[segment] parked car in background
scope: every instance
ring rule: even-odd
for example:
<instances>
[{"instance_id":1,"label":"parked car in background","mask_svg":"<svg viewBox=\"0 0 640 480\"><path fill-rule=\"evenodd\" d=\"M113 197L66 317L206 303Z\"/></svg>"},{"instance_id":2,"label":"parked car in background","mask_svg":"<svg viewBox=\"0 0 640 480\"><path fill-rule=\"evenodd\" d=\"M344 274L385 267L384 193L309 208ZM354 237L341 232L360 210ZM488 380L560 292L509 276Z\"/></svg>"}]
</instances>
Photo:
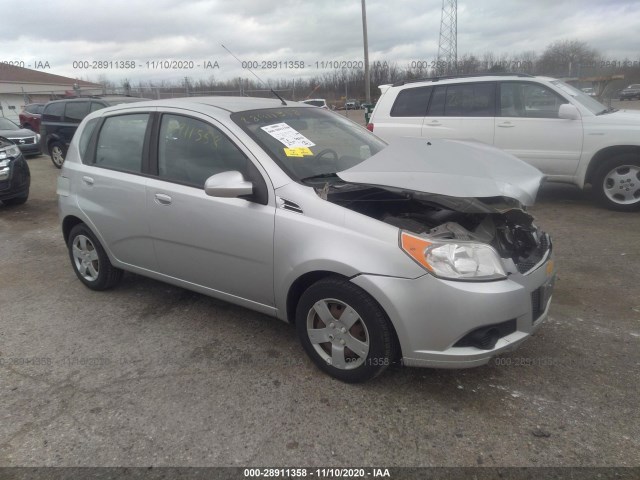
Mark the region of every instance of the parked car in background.
<instances>
[{"instance_id":1,"label":"parked car in background","mask_svg":"<svg viewBox=\"0 0 640 480\"><path fill-rule=\"evenodd\" d=\"M620 91L619 98L620 101L627 100L640 99L640 84L632 84Z\"/></svg>"},{"instance_id":2,"label":"parked car in background","mask_svg":"<svg viewBox=\"0 0 640 480\"><path fill-rule=\"evenodd\" d=\"M30 179L30 171L27 163L19 148L11 141L4 137L0 136L0 201L6 205L19 205L25 203L29 197Z\"/></svg>"},{"instance_id":3,"label":"parked car in background","mask_svg":"<svg viewBox=\"0 0 640 480\"><path fill-rule=\"evenodd\" d=\"M22 111L19 115L19 119L20 125L24 128L29 129L37 133L39 132L42 111L44 107L45 103L33 103L25 106Z\"/></svg>"},{"instance_id":4,"label":"parked car in background","mask_svg":"<svg viewBox=\"0 0 640 480\"><path fill-rule=\"evenodd\" d=\"M91 112L115 105L143 101L149 99L123 96L105 96L103 97L88 97L59 100L48 102L43 109L40 128L40 139L42 151L50 155L53 164L60 169L65 158L67 149L76 130L81 121Z\"/></svg>"},{"instance_id":5,"label":"parked car in background","mask_svg":"<svg viewBox=\"0 0 640 480\"><path fill-rule=\"evenodd\" d=\"M31 130L24 128L22 128L9 119L0 117L0 136L7 138L15 144L25 156L30 155L39 155L42 153L39 141L39 134L35 133Z\"/></svg>"},{"instance_id":6,"label":"parked car in background","mask_svg":"<svg viewBox=\"0 0 640 480\"><path fill-rule=\"evenodd\" d=\"M539 328L547 317L555 276L550 237L537 227L523 205L533 203L542 175L533 167L493 147L466 141L410 139L389 145L342 116L301 103L246 97L202 97L164 100L107 108L85 117L72 141L57 186L62 231L74 273L86 287L100 291L117 285L124 269L234 303L294 323L305 351L320 369L345 382L358 382L373 378L398 359L411 366L466 368L485 364L495 355L518 346Z\"/></svg>"},{"instance_id":7,"label":"parked car in background","mask_svg":"<svg viewBox=\"0 0 640 480\"><path fill-rule=\"evenodd\" d=\"M360 107L360 105L358 101L354 99L350 99L352 100L348 100L345 104L345 107L347 110L352 109L359 109Z\"/></svg>"},{"instance_id":8,"label":"parked car in background","mask_svg":"<svg viewBox=\"0 0 640 480\"><path fill-rule=\"evenodd\" d=\"M581 89L582 92L590 96L594 97L596 96L596 92L594 88L590 87L586 87Z\"/></svg>"},{"instance_id":9,"label":"parked car in background","mask_svg":"<svg viewBox=\"0 0 640 480\"><path fill-rule=\"evenodd\" d=\"M380 86L383 93L372 114L368 128L385 140L392 141L400 137L406 137L474 139L500 148L533 165L545 174L549 180L574 184L581 188L590 183L599 201L608 208L623 211L640 210L640 111L620 111L604 105L583 92L557 79L520 74L488 75L437 78Z\"/></svg>"},{"instance_id":10,"label":"parked car in background","mask_svg":"<svg viewBox=\"0 0 640 480\"><path fill-rule=\"evenodd\" d=\"M314 106L326 109L329 109L325 99L305 99L307 100L302 100L302 103L305 103Z\"/></svg>"}]
</instances>

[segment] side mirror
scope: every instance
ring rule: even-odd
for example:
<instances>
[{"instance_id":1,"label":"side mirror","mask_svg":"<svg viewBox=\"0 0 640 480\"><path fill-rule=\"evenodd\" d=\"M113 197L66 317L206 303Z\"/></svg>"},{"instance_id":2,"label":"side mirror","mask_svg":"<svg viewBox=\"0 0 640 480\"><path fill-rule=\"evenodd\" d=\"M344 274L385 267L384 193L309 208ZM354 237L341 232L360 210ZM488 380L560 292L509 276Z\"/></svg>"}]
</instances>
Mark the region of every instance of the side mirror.
<instances>
[{"instance_id":1,"label":"side mirror","mask_svg":"<svg viewBox=\"0 0 640 480\"><path fill-rule=\"evenodd\" d=\"M579 119L580 115L578 109L574 105L570 104L562 104L559 108L558 114L558 118L564 119L575 120Z\"/></svg>"},{"instance_id":2,"label":"side mirror","mask_svg":"<svg viewBox=\"0 0 640 480\"><path fill-rule=\"evenodd\" d=\"M238 171L227 171L211 176L206 180L204 188L206 194L213 197L234 198L253 194L253 184L245 180L242 174Z\"/></svg>"}]
</instances>

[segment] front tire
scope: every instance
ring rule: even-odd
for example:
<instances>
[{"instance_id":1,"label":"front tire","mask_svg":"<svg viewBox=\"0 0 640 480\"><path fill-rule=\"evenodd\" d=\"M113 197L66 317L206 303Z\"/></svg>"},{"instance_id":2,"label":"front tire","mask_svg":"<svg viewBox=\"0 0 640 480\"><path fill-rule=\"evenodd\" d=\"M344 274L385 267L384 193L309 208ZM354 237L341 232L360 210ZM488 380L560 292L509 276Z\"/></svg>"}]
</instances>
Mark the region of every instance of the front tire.
<instances>
[{"instance_id":1,"label":"front tire","mask_svg":"<svg viewBox=\"0 0 640 480\"><path fill-rule=\"evenodd\" d=\"M49 149L51 159L55 167L60 169L65 159L66 152L62 143L56 141L50 144Z\"/></svg>"},{"instance_id":2,"label":"front tire","mask_svg":"<svg viewBox=\"0 0 640 480\"><path fill-rule=\"evenodd\" d=\"M396 353L395 333L386 314L374 299L362 289L347 280L336 277L327 277L310 286L301 297L296 310L296 324L297 332L303 347L314 363L322 370L335 378L348 383L359 383L373 378L380 374L394 361Z\"/></svg>"},{"instance_id":3,"label":"front tire","mask_svg":"<svg viewBox=\"0 0 640 480\"><path fill-rule=\"evenodd\" d=\"M640 155L628 153L615 156L602 164L595 173L593 183L595 193L600 203L607 208L614 210L627 212L640 210Z\"/></svg>"},{"instance_id":4,"label":"front tire","mask_svg":"<svg viewBox=\"0 0 640 480\"><path fill-rule=\"evenodd\" d=\"M81 282L90 289L99 291L113 288L121 279L123 274L122 270L114 267L111 263L104 249L91 230L84 224L78 224L71 230L67 244L70 258L74 271Z\"/></svg>"},{"instance_id":5,"label":"front tire","mask_svg":"<svg viewBox=\"0 0 640 480\"><path fill-rule=\"evenodd\" d=\"M24 204L28 199L29 193L28 189L25 194L22 196L4 200L2 201L5 205L10 206L18 206Z\"/></svg>"}]
</instances>

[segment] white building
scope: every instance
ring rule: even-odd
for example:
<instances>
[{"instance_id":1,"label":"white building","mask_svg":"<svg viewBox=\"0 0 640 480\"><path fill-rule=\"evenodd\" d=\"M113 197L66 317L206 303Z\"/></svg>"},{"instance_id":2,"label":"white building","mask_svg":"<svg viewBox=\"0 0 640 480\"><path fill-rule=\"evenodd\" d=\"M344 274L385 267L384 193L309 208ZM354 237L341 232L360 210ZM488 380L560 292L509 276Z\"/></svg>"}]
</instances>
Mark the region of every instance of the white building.
<instances>
[{"instance_id":1,"label":"white building","mask_svg":"<svg viewBox=\"0 0 640 480\"><path fill-rule=\"evenodd\" d=\"M6 117L18 123L18 116L25 104L33 103L45 103L50 100L66 97L71 97L79 95L96 95L104 93L102 85L21 67L0 62L0 117Z\"/></svg>"}]
</instances>

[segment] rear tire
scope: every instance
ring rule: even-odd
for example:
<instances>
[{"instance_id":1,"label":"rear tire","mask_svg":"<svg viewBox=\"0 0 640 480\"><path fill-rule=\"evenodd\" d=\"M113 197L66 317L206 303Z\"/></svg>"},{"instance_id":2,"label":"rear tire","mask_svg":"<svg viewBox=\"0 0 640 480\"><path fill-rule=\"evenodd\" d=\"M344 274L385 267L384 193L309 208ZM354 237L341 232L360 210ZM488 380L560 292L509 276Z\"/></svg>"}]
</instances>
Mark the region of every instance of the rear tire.
<instances>
[{"instance_id":1,"label":"rear tire","mask_svg":"<svg viewBox=\"0 0 640 480\"><path fill-rule=\"evenodd\" d=\"M375 300L362 289L345 279L337 277L327 277L314 284L306 290L299 300L296 311L296 324L297 332L303 347L314 363L322 370L335 378L348 383L358 383L374 378L385 370L395 359L397 345L393 328L385 312Z\"/></svg>"},{"instance_id":2,"label":"rear tire","mask_svg":"<svg viewBox=\"0 0 640 480\"><path fill-rule=\"evenodd\" d=\"M64 162L66 153L63 145L59 142L55 141L50 144L49 147L50 156L53 163L56 168L61 168Z\"/></svg>"},{"instance_id":3,"label":"rear tire","mask_svg":"<svg viewBox=\"0 0 640 480\"><path fill-rule=\"evenodd\" d=\"M72 266L77 276L82 283L90 289L99 291L113 288L121 279L123 274L122 270L117 268L112 265L104 249L91 230L84 224L79 224L72 228L67 245Z\"/></svg>"},{"instance_id":4,"label":"rear tire","mask_svg":"<svg viewBox=\"0 0 640 480\"><path fill-rule=\"evenodd\" d=\"M625 153L612 157L601 165L596 171L594 175L592 185L597 198L600 203L607 208L614 210L628 212L640 210L640 155L629 153Z\"/></svg>"}]
</instances>

